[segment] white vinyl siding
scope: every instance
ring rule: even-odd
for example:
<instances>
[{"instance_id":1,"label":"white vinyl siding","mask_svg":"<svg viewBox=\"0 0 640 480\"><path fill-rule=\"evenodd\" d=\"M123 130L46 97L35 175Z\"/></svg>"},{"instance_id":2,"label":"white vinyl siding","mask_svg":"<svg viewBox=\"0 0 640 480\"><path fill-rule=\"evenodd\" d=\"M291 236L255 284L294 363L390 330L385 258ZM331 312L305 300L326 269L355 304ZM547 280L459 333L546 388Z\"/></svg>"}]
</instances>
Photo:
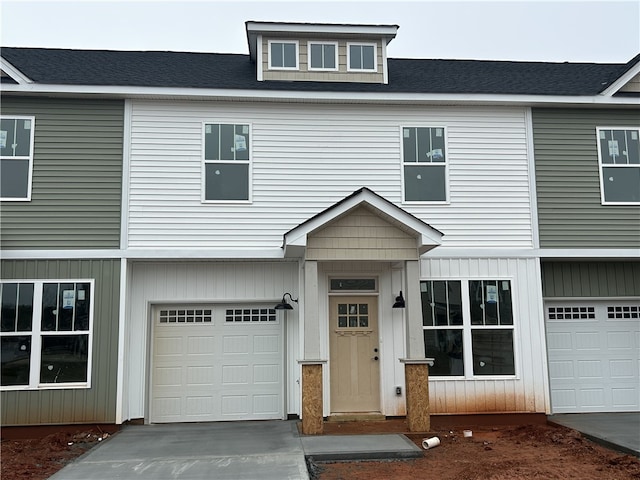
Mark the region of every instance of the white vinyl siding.
<instances>
[{"instance_id":1,"label":"white vinyl siding","mask_svg":"<svg viewBox=\"0 0 640 480\"><path fill-rule=\"evenodd\" d=\"M480 258L474 259L456 258L422 259L421 264L422 279L455 280L485 280L490 277L511 280L513 309L515 322L514 339L514 352L516 376L476 376L472 378L452 377L430 378L429 389L431 413L464 414L478 413L541 412L548 410L547 397L542 297L538 260L506 258L502 259ZM465 356L465 373L473 371L472 356Z\"/></svg>"},{"instance_id":2,"label":"white vinyl siding","mask_svg":"<svg viewBox=\"0 0 640 480\"><path fill-rule=\"evenodd\" d=\"M128 246L155 248L281 248L284 233L364 186L400 206L403 202L400 126L432 124L446 126L449 169L449 205L403 205L406 210L444 233L444 246L531 247L533 243L526 137L525 108L377 107L350 105L307 105L303 107L272 104L184 102L179 103L132 101ZM239 118L251 123L252 147L252 204L202 204L201 197L202 124L212 118L221 123L235 123Z\"/></svg>"}]
</instances>

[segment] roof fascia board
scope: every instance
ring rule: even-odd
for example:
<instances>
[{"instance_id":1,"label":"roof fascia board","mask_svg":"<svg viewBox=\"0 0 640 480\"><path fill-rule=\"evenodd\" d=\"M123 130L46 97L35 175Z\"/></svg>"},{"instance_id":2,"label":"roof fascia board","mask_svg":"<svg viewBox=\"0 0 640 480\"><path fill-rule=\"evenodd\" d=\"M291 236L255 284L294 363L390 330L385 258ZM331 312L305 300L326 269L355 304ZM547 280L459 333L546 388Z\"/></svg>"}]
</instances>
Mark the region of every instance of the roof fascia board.
<instances>
[{"instance_id":1,"label":"roof fascia board","mask_svg":"<svg viewBox=\"0 0 640 480\"><path fill-rule=\"evenodd\" d=\"M631 97L577 96L470 94L443 94L364 92L324 92L253 90L161 87L60 85L36 84L32 83L26 85L2 85L3 93L35 94L86 95L104 95L125 98L164 97L231 99L261 101L296 101L308 103L319 102L366 103L395 104L413 103L480 104L540 105L551 104L640 106L640 98Z\"/></svg>"},{"instance_id":2,"label":"roof fascia board","mask_svg":"<svg viewBox=\"0 0 640 480\"><path fill-rule=\"evenodd\" d=\"M382 35L386 37L388 41L396 35L399 27L396 25L363 25L357 24L353 25L325 24L284 23L270 22L256 22L248 21L246 25L247 32L268 33L298 33L331 34L336 34L373 35L377 36Z\"/></svg>"},{"instance_id":3,"label":"roof fascia board","mask_svg":"<svg viewBox=\"0 0 640 480\"><path fill-rule=\"evenodd\" d=\"M30 78L23 74L20 70L15 67L9 62L4 59L5 58L0 57L0 69L11 77L15 81L19 84L32 84L33 82Z\"/></svg>"},{"instance_id":4,"label":"roof fascia board","mask_svg":"<svg viewBox=\"0 0 640 480\"><path fill-rule=\"evenodd\" d=\"M326 225L360 205L367 204L403 224L417 235L424 244L439 245L442 239L442 233L395 205L365 189L357 194L346 198L285 234L285 246L306 246L308 234Z\"/></svg>"},{"instance_id":5,"label":"roof fascia board","mask_svg":"<svg viewBox=\"0 0 640 480\"><path fill-rule=\"evenodd\" d=\"M606 89L600 94L603 96L611 96L618 92L621 88L625 85L636 75L640 73L640 60L638 63L628 70L622 75Z\"/></svg>"}]
</instances>

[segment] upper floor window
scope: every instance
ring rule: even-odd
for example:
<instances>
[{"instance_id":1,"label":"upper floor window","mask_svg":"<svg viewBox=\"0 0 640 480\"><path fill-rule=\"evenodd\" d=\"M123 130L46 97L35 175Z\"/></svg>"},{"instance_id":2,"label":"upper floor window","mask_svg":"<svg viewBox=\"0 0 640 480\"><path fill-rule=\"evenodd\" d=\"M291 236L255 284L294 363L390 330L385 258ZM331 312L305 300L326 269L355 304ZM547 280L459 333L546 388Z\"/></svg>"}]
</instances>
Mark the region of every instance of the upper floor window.
<instances>
[{"instance_id":1,"label":"upper floor window","mask_svg":"<svg viewBox=\"0 0 640 480\"><path fill-rule=\"evenodd\" d=\"M601 195L602 204L640 204L640 128L597 128Z\"/></svg>"},{"instance_id":2,"label":"upper floor window","mask_svg":"<svg viewBox=\"0 0 640 480\"><path fill-rule=\"evenodd\" d=\"M403 127L402 131L403 141L403 162L404 200L408 202L417 201L434 201L445 202L447 198L447 163L445 129L441 127Z\"/></svg>"},{"instance_id":3,"label":"upper floor window","mask_svg":"<svg viewBox=\"0 0 640 480\"><path fill-rule=\"evenodd\" d=\"M376 52L376 44L348 44L347 50L348 54L348 70L363 71L377 71Z\"/></svg>"},{"instance_id":4,"label":"upper floor window","mask_svg":"<svg viewBox=\"0 0 640 480\"><path fill-rule=\"evenodd\" d=\"M298 42L276 41L269 41L269 68L276 69L298 69Z\"/></svg>"},{"instance_id":5,"label":"upper floor window","mask_svg":"<svg viewBox=\"0 0 640 480\"><path fill-rule=\"evenodd\" d=\"M336 43L319 43L309 42L308 46L309 70L337 70L338 60L337 61L338 47Z\"/></svg>"},{"instance_id":6,"label":"upper floor window","mask_svg":"<svg viewBox=\"0 0 640 480\"><path fill-rule=\"evenodd\" d=\"M246 124L220 124L206 123L204 127L204 174L203 201L249 201L250 153L250 126Z\"/></svg>"},{"instance_id":7,"label":"upper floor window","mask_svg":"<svg viewBox=\"0 0 640 480\"><path fill-rule=\"evenodd\" d=\"M90 387L93 280L62 280L58 281L8 281L0 284L1 309L0 314L2 360L1 365L1 389L31 389L51 387L82 388Z\"/></svg>"},{"instance_id":8,"label":"upper floor window","mask_svg":"<svg viewBox=\"0 0 640 480\"><path fill-rule=\"evenodd\" d=\"M35 117L0 117L0 198L5 201L22 201L31 199L31 186L33 162L34 129Z\"/></svg>"},{"instance_id":9,"label":"upper floor window","mask_svg":"<svg viewBox=\"0 0 640 480\"><path fill-rule=\"evenodd\" d=\"M431 376L458 376L515 375L514 336L514 321L511 284L510 280L434 280L420 282L423 318L423 328L426 356L434 359L434 366L429 368Z\"/></svg>"}]
</instances>

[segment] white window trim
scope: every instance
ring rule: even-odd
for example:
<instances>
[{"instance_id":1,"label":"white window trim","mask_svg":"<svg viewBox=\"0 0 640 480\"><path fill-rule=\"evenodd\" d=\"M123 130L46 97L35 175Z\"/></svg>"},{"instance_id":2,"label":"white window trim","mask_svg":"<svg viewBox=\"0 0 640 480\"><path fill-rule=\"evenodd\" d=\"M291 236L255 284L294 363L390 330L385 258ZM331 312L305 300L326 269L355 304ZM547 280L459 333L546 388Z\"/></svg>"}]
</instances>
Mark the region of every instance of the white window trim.
<instances>
[{"instance_id":1,"label":"white window trim","mask_svg":"<svg viewBox=\"0 0 640 480\"><path fill-rule=\"evenodd\" d=\"M375 43L357 42L348 42L346 47L347 49L347 71L353 72L368 73L377 73L378 69L378 52L377 54L378 45ZM350 57L350 46L373 46L374 52L374 65L372 69L365 69L363 68L359 69L355 68L351 68Z\"/></svg>"},{"instance_id":2,"label":"white window trim","mask_svg":"<svg viewBox=\"0 0 640 480\"><path fill-rule=\"evenodd\" d=\"M299 63L300 65L299 56L299 41L297 40L286 39L280 40L275 39L271 40L268 40L268 70L278 70L295 71L299 70ZM273 66L272 61L272 49L271 47L273 43L295 44L295 53L296 63L295 67L287 67Z\"/></svg>"},{"instance_id":3,"label":"white window trim","mask_svg":"<svg viewBox=\"0 0 640 480\"><path fill-rule=\"evenodd\" d=\"M32 327L31 331L9 332L2 332L2 337L15 336L31 336L30 376L28 385L14 385L0 386L0 391L45 390L74 389L86 389L91 388L92 378L94 309L95 301L95 279L47 279L43 280L25 279L6 279L0 283L29 283L34 285ZM91 285L89 317L89 331L84 330L64 331L43 331L41 323L42 317L42 292L44 283L87 283ZM49 383L40 383L40 375L42 336L73 335L81 335L88 334L87 382Z\"/></svg>"},{"instance_id":4,"label":"white window trim","mask_svg":"<svg viewBox=\"0 0 640 480\"><path fill-rule=\"evenodd\" d=\"M307 69L310 71L339 71L339 56L338 49L339 51L339 46L338 42L320 41L309 41L307 45ZM326 68L325 67L319 68L313 68L311 60L311 49L312 45L322 45L320 46L329 45L333 45L335 48L334 62L335 68Z\"/></svg>"},{"instance_id":5,"label":"white window trim","mask_svg":"<svg viewBox=\"0 0 640 480\"><path fill-rule=\"evenodd\" d=\"M605 197L603 167L612 168L640 168L640 164L604 164L603 161L601 151L601 145L600 132L610 130L636 130L640 138L640 128L629 126L619 126L617 127L596 127L596 139L598 158L598 168L601 199L601 205L640 205L640 202L621 202L607 201Z\"/></svg>"},{"instance_id":6,"label":"white window trim","mask_svg":"<svg viewBox=\"0 0 640 480\"><path fill-rule=\"evenodd\" d=\"M26 202L31 201L32 193L33 162L35 144L34 140L35 136L35 116L7 115L1 115L0 119L31 120L30 143L30 154L28 157L24 156L3 156L2 159L11 159L29 161L27 187L27 196L23 198L21 197L7 197L0 198L1 201L6 202Z\"/></svg>"},{"instance_id":7,"label":"white window trim","mask_svg":"<svg viewBox=\"0 0 640 480\"><path fill-rule=\"evenodd\" d=\"M409 205L450 205L450 192L449 167L450 161L449 154L448 127L441 125L434 125L412 124L410 125L404 125L400 126L399 134L400 144L400 162L401 184L401 192L402 204ZM405 162L404 157L404 151L403 132L404 128L442 128L443 132L445 149L445 163L435 163ZM406 200L405 189L405 165L436 166L445 166L445 200Z\"/></svg>"},{"instance_id":8,"label":"white window trim","mask_svg":"<svg viewBox=\"0 0 640 480\"><path fill-rule=\"evenodd\" d=\"M201 141L201 204L252 204L253 170L253 128L252 123L244 121L225 120L207 121L202 122ZM205 160L205 143L206 125L223 125L221 124L244 125L249 126L249 160ZM228 164L231 162L238 164L248 164L248 200L210 200L206 199L206 164Z\"/></svg>"},{"instance_id":9,"label":"white window trim","mask_svg":"<svg viewBox=\"0 0 640 480\"><path fill-rule=\"evenodd\" d=\"M444 381L453 380L520 380L520 350L518 329L520 325L518 308L516 296L517 291L514 277L506 275L502 276L483 275L471 277L448 277L444 278L438 277L420 278L420 282L425 281L460 281L463 318L463 324L452 326L423 326L423 330L452 329L463 330L463 355L464 375L441 376L429 374L430 380ZM512 296L512 305L513 325L471 325L469 293L469 281L500 281L505 280L510 281ZM476 375L473 370L472 329L484 329L482 328L511 330L513 339L514 375Z\"/></svg>"}]
</instances>

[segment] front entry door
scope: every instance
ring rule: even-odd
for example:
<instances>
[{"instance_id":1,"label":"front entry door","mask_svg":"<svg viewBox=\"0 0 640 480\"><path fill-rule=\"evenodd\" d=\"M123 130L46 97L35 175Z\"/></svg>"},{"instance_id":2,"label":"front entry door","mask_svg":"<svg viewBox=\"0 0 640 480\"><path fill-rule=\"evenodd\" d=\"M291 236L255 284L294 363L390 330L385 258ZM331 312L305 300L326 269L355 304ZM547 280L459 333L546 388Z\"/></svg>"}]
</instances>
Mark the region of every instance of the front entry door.
<instances>
[{"instance_id":1,"label":"front entry door","mask_svg":"<svg viewBox=\"0 0 640 480\"><path fill-rule=\"evenodd\" d=\"M330 408L332 413L347 413L380 412L380 394L379 347L378 343L377 298L366 296L330 297L330 375L331 399Z\"/></svg>"}]
</instances>

